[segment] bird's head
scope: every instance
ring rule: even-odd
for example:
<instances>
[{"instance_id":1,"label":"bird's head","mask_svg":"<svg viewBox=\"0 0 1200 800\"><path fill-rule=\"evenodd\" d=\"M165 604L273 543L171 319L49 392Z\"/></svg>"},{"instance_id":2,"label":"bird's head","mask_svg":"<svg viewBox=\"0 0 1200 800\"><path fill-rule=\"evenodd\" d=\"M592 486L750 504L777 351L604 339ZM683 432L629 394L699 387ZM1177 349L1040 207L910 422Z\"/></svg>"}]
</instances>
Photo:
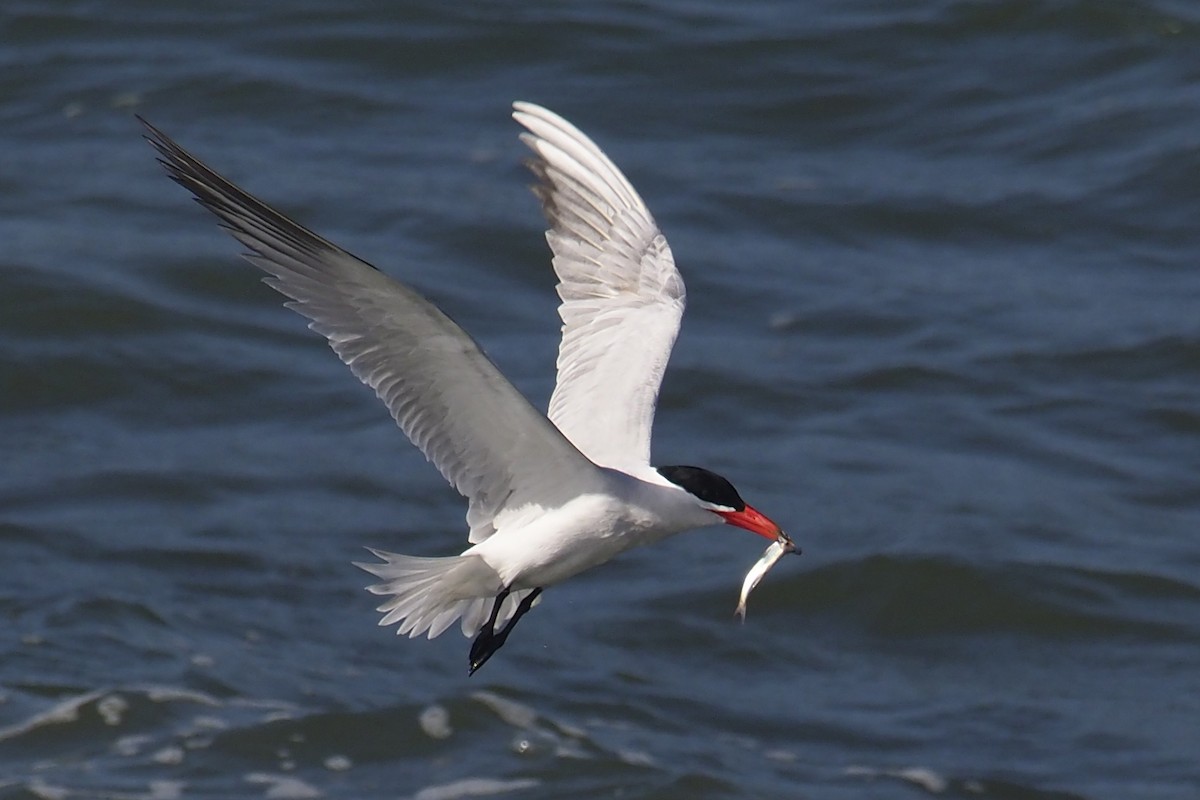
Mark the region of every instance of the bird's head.
<instances>
[{"instance_id":1,"label":"bird's head","mask_svg":"<svg viewBox=\"0 0 1200 800\"><path fill-rule=\"evenodd\" d=\"M745 502L731 483L726 479L706 469L690 466L665 466L656 468L659 474L697 499L702 507L723 519L725 523L739 527L774 541L788 538L779 525Z\"/></svg>"}]
</instances>

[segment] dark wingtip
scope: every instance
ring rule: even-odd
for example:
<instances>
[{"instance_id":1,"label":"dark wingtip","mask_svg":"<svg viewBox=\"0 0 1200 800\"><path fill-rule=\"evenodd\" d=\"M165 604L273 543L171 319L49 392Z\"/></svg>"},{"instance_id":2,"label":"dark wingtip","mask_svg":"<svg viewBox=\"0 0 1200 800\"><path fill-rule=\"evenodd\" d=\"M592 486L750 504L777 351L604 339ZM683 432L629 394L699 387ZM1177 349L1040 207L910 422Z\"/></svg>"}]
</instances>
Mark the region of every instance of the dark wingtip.
<instances>
[{"instance_id":1,"label":"dark wingtip","mask_svg":"<svg viewBox=\"0 0 1200 800\"><path fill-rule=\"evenodd\" d=\"M182 178L183 172L180 168L181 159L179 154L188 155L172 139L142 116L135 112L134 116L143 127L142 137L157 153L157 161L164 169L172 180L187 188L191 189Z\"/></svg>"},{"instance_id":2,"label":"dark wingtip","mask_svg":"<svg viewBox=\"0 0 1200 800\"><path fill-rule=\"evenodd\" d=\"M157 149L161 149L160 145L168 138L155 126L139 113L134 113L134 118L141 124L144 129L142 137Z\"/></svg>"}]
</instances>

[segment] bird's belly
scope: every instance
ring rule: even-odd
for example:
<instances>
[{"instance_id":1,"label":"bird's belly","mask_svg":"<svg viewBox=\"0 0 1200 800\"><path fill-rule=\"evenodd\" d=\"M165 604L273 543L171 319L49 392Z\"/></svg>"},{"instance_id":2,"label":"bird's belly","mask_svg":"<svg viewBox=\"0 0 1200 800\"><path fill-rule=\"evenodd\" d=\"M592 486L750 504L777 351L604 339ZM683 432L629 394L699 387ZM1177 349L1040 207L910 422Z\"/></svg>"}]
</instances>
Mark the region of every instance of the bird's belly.
<instances>
[{"instance_id":1,"label":"bird's belly","mask_svg":"<svg viewBox=\"0 0 1200 800\"><path fill-rule=\"evenodd\" d=\"M524 525L505 526L470 551L481 555L496 570L505 584L514 588L544 587L555 584L609 560L620 553L633 547L657 541L678 531L666 527L653 515L603 497L584 496L561 508L535 515Z\"/></svg>"}]
</instances>

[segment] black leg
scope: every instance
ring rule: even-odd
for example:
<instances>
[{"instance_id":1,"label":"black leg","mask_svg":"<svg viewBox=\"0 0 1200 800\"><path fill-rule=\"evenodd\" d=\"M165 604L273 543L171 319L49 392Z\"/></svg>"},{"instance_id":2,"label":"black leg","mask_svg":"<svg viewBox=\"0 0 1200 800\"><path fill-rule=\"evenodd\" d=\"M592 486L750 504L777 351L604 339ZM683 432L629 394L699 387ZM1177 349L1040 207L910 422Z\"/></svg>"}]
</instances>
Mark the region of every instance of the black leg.
<instances>
[{"instance_id":1,"label":"black leg","mask_svg":"<svg viewBox=\"0 0 1200 800\"><path fill-rule=\"evenodd\" d=\"M519 603L513 616L499 633L495 632L495 624L500 610L510 591L506 588L497 596L489 619L472 644L469 656L469 675L473 675L494 653L502 647L511 631L522 616L529 611L536 599L542 592L542 588L536 588Z\"/></svg>"},{"instance_id":2,"label":"black leg","mask_svg":"<svg viewBox=\"0 0 1200 800\"><path fill-rule=\"evenodd\" d=\"M469 675L473 674L490 656L497 648L491 646L494 636L494 630L499 612L510 592L510 588L506 587L496 596L489 618L483 626L472 644L469 655Z\"/></svg>"}]
</instances>

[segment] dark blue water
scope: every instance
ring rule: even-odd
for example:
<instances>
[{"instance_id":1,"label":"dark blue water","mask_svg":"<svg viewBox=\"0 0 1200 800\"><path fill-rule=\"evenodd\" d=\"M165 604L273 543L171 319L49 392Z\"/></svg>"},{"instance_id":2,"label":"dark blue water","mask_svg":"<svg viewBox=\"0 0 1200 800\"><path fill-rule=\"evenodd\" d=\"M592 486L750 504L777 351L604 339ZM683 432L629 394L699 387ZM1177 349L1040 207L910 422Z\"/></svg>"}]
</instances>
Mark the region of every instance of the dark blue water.
<instances>
[{"instance_id":1,"label":"dark blue water","mask_svg":"<svg viewBox=\"0 0 1200 800\"><path fill-rule=\"evenodd\" d=\"M16 3L0 8L0 693L0 798L842 798L1194 798L1200 794L1200 12L1183 2L564 3ZM701 463L731 477L751 503L785 524L806 552L781 564L754 594L746 626L731 620L739 583L763 544L731 529L685 534L554 589L491 663L469 680L462 637L409 641L380 628L356 561L367 545L413 554L448 555L464 546L463 503L395 428L384 409L235 254L238 248L160 172L131 115L140 112L236 181L429 295L465 325L539 406L550 394L557 337L553 277L508 104L516 98L545 103L587 130L630 176L660 220L688 283L690 307L662 395L654 450L659 463Z\"/></svg>"}]
</instances>

